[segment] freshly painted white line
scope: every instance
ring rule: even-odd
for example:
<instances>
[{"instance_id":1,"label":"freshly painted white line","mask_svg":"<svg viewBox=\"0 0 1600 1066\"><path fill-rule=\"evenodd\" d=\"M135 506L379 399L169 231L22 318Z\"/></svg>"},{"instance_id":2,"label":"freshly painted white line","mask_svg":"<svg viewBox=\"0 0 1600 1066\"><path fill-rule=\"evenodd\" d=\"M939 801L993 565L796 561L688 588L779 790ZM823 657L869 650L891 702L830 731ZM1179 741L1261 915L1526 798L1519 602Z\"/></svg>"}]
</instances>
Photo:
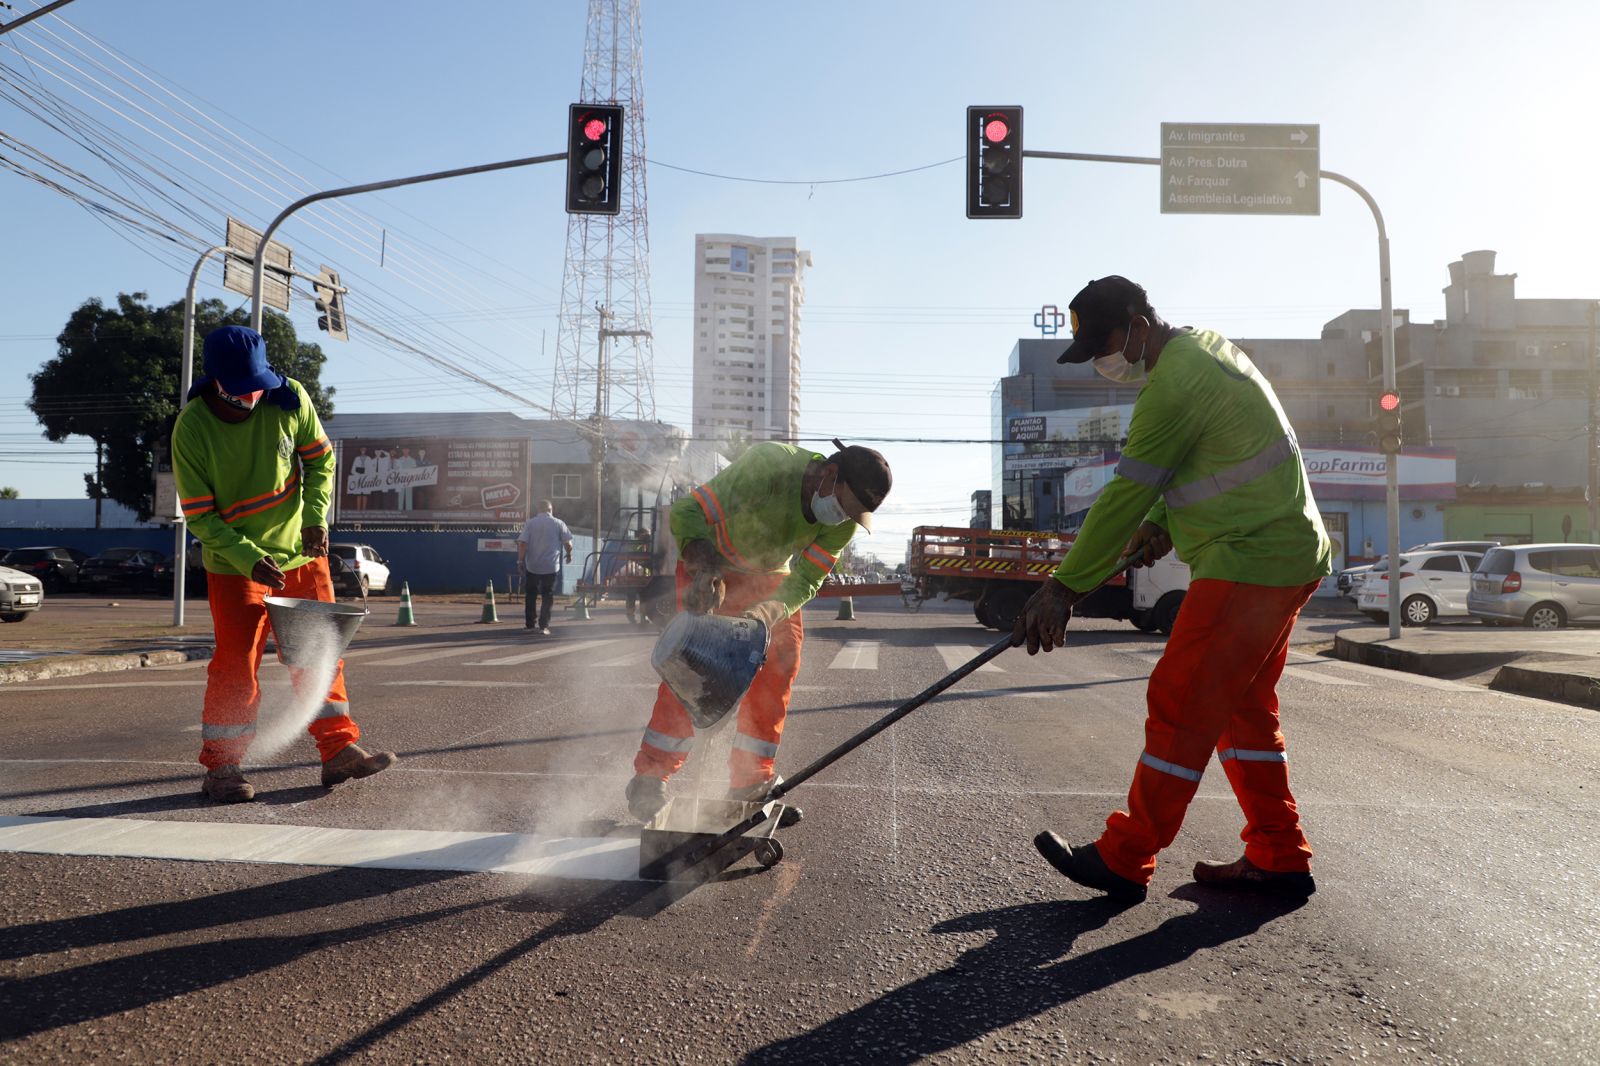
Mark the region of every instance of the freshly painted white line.
<instances>
[{"instance_id":1,"label":"freshly painted white line","mask_svg":"<svg viewBox=\"0 0 1600 1066\"><path fill-rule=\"evenodd\" d=\"M644 665L649 662L651 655L651 648L633 651L618 657L596 663L596 667L620 667Z\"/></svg>"},{"instance_id":2,"label":"freshly painted white line","mask_svg":"<svg viewBox=\"0 0 1600 1066\"><path fill-rule=\"evenodd\" d=\"M514 833L402 830L362 830L276 825L99 818L0 817L0 851L42 854L150 858L167 860L501 873L595 880L637 881L640 842L635 838L546 838Z\"/></svg>"},{"instance_id":3,"label":"freshly painted white line","mask_svg":"<svg viewBox=\"0 0 1600 1066\"><path fill-rule=\"evenodd\" d=\"M1316 670L1304 667L1284 667L1283 676L1299 680L1311 682L1322 685L1367 687L1366 682L1360 681L1340 676L1334 673Z\"/></svg>"},{"instance_id":4,"label":"freshly painted white line","mask_svg":"<svg viewBox=\"0 0 1600 1066\"><path fill-rule=\"evenodd\" d=\"M944 661L948 671L952 671L964 665L985 648L976 646L936 644L936 649ZM976 672L1004 672L1001 668L990 662L979 667Z\"/></svg>"},{"instance_id":5,"label":"freshly painted white line","mask_svg":"<svg viewBox=\"0 0 1600 1066\"><path fill-rule=\"evenodd\" d=\"M167 688L200 688L206 686L207 681L198 679L182 681L164 681L154 680L130 682L80 683L53 685L0 685L0 697L9 692L28 692L101 689L142 688L146 687Z\"/></svg>"},{"instance_id":6,"label":"freshly painted white line","mask_svg":"<svg viewBox=\"0 0 1600 1066\"><path fill-rule=\"evenodd\" d=\"M455 645L454 646L422 651L416 651L390 658L374 660L361 664L366 667L407 665L458 656L489 652L502 645L485 644Z\"/></svg>"},{"instance_id":7,"label":"freshly painted white line","mask_svg":"<svg viewBox=\"0 0 1600 1066\"><path fill-rule=\"evenodd\" d=\"M879 641L847 641L830 664L829 669L847 669L876 670L879 666Z\"/></svg>"},{"instance_id":8,"label":"freshly painted white line","mask_svg":"<svg viewBox=\"0 0 1600 1066\"><path fill-rule=\"evenodd\" d=\"M494 659L466 663L467 666L499 666L518 665L580 651L591 651L619 642L615 639L590 642L565 642L531 651Z\"/></svg>"}]
</instances>

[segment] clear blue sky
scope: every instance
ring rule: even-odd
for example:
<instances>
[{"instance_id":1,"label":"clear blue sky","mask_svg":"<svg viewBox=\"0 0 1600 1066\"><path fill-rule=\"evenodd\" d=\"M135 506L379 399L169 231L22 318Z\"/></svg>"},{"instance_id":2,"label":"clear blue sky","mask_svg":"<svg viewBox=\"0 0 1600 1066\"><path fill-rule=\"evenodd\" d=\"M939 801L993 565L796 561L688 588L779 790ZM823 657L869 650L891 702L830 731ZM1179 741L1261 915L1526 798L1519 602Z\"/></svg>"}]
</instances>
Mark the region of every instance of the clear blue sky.
<instances>
[{"instance_id":1,"label":"clear blue sky","mask_svg":"<svg viewBox=\"0 0 1600 1066\"><path fill-rule=\"evenodd\" d=\"M1590 127L1600 93L1600 7L1584 0L1285 3L972 4L931 2L769 4L644 0L648 155L671 165L760 178L825 179L892 171L959 157L967 104L1024 104L1029 148L1155 156L1161 121L1320 123L1324 166L1364 183L1385 211L1393 244L1395 304L1422 320L1441 316L1446 264L1468 249L1494 248L1524 297L1600 297L1596 187L1600 158ZM1320 218L1163 217L1156 168L1031 160L1022 222L966 221L959 163L883 181L811 187L724 182L657 167L648 170L659 417L688 425L693 237L697 231L796 236L814 255L804 315L803 433L850 436L988 437L989 390L1040 303L1064 304L1088 278L1114 272L1141 279L1166 317L1244 337L1311 337L1340 310L1378 305L1375 234L1367 209L1347 189L1325 184ZM122 89L69 43L114 67L116 61L52 16L0 40L0 62L38 81L213 190L206 195L260 226L303 190L562 150L565 109L579 91L585 2L419 4L350 0L303 9L179 0L143 4L78 0L60 12L65 21L113 47L304 178L263 191L237 163L243 149L219 135L188 143L100 89L128 118L104 110L74 89L90 76ZM303 264L341 267L354 314L403 314L395 332L446 339L454 356L548 404L566 226L558 165L388 193L356 203L337 225L292 221L282 233ZM84 443L45 446L22 402L67 315L85 298L142 290L161 303L181 298L191 253L152 256L58 194L0 168L0 481L32 497L81 494ZM970 491L990 484L986 446L892 444L898 487L866 549L896 559L912 525L964 519ZM351 345L325 344L339 411L504 408L493 394L429 370L357 335ZM110 168L1 100L0 131L113 183ZM223 218L204 209L189 227L220 240ZM367 236L382 226L390 236L383 269ZM318 339L308 305L293 312L303 338ZM212 273L202 294L224 296Z\"/></svg>"}]
</instances>

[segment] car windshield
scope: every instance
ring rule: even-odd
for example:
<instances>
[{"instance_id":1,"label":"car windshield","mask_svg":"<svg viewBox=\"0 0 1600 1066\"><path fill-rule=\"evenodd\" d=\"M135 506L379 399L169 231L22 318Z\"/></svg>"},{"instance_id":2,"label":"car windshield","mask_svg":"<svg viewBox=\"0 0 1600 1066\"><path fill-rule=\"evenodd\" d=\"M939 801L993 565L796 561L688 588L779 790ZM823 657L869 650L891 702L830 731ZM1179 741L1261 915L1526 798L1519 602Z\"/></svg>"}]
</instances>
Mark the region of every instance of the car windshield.
<instances>
[{"instance_id":1,"label":"car windshield","mask_svg":"<svg viewBox=\"0 0 1600 1066\"><path fill-rule=\"evenodd\" d=\"M113 548L100 553L96 558L109 561L122 561L135 557L138 550L129 548Z\"/></svg>"},{"instance_id":2,"label":"car windshield","mask_svg":"<svg viewBox=\"0 0 1600 1066\"><path fill-rule=\"evenodd\" d=\"M16 549L4 555L4 561L9 565L36 562L48 558L50 554L49 549Z\"/></svg>"}]
</instances>

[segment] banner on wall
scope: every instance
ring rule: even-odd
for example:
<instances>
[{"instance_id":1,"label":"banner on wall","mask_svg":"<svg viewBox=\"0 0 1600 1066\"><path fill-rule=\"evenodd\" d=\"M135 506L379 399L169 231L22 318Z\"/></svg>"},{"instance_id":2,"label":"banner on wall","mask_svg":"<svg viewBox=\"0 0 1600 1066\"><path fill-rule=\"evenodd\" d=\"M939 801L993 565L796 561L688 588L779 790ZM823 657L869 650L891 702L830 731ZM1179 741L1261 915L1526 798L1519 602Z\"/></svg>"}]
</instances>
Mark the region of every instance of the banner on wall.
<instances>
[{"instance_id":1,"label":"banner on wall","mask_svg":"<svg viewBox=\"0 0 1600 1066\"><path fill-rule=\"evenodd\" d=\"M339 441L338 501L340 521L424 525L512 524L524 522L528 515L529 442L525 440L459 440L430 438L352 438Z\"/></svg>"},{"instance_id":2,"label":"banner on wall","mask_svg":"<svg viewBox=\"0 0 1600 1066\"><path fill-rule=\"evenodd\" d=\"M1307 447L1301 450L1314 495L1321 499L1381 499L1386 494L1386 456L1376 449L1328 448ZM1409 448L1399 456L1399 484L1406 500L1452 500L1456 494L1456 462L1454 449Z\"/></svg>"}]
</instances>

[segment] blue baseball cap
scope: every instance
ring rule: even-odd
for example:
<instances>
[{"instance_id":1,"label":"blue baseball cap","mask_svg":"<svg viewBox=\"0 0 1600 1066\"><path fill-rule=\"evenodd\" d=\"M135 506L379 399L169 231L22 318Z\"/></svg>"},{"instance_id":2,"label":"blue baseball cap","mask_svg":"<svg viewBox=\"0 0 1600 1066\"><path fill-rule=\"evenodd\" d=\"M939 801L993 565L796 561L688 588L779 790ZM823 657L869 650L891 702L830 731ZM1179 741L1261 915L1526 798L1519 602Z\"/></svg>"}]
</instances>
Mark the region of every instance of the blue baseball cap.
<instances>
[{"instance_id":1,"label":"blue baseball cap","mask_svg":"<svg viewBox=\"0 0 1600 1066\"><path fill-rule=\"evenodd\" d=\"M266 343L259 332L244 326L225 326L212 331L206 336L203 346L203 366L205 377L216 381L225 392L238 396L258 391L270 392L282 388L288 380L268 364Z\"/></svg>"}]
</instances>

